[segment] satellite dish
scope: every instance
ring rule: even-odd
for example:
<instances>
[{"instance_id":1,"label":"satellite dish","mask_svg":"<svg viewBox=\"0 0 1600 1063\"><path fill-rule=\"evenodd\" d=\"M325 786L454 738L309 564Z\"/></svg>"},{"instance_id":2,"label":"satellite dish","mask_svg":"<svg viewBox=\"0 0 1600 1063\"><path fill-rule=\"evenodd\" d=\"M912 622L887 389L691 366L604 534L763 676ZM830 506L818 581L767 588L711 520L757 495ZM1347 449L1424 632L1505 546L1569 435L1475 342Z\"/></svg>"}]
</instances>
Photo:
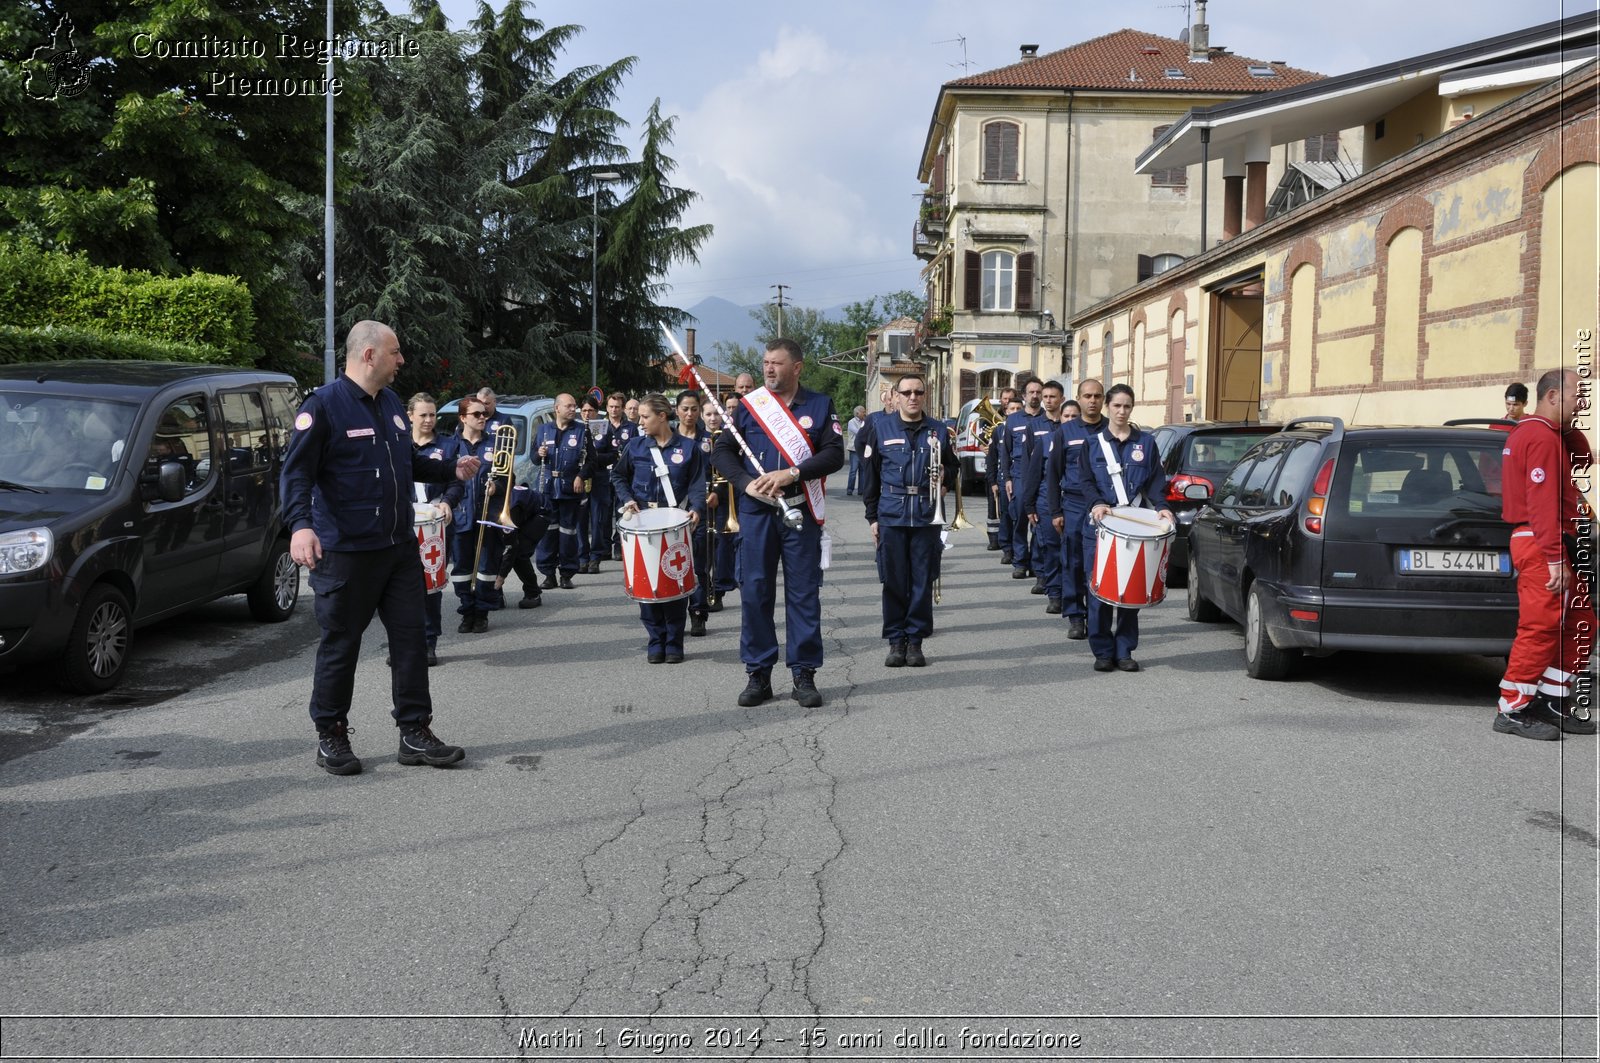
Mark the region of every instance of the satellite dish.
<instances>
[{"instance_id":1,"label":"satellite dish","mask_svg":"<svg viewBox=\"0 0 1600 1063\"><path fill-rule=\"evenodd\" d=\"M1179 42L1188 45L1190 38L1190 32L1188 27L1186 27L1179 33L1178 38Z\"/></svg>"}]
</instances>

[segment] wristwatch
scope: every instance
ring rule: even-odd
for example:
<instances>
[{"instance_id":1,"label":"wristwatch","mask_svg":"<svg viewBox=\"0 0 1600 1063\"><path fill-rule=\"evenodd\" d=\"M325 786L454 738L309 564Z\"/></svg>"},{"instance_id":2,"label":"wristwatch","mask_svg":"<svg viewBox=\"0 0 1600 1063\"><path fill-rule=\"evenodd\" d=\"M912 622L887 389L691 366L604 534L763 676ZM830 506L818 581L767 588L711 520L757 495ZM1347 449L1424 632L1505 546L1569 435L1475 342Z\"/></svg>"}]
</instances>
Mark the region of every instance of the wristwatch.
<instances>
[{"instance_id":1,"label":"wristwatch","mask_svg":"<svg viewBox=\"0 0 1600 1063\"><path fill-rule=\"evenodd\" d=\"M799 482L801 475L798 467L793 467L789 470L792 474L794 482Z\"/></svg>"}]
</instances>

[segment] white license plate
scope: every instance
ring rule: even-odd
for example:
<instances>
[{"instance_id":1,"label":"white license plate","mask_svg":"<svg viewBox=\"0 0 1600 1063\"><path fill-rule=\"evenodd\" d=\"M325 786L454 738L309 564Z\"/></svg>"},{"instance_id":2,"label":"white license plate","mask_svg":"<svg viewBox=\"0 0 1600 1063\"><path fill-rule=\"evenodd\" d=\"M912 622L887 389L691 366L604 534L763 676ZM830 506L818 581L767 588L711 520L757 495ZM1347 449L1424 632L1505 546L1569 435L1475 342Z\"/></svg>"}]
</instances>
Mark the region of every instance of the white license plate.
<instances>
[{"instance_id":1,"label":"white license plate","mask_svg":"<svg viewBox=\"0 0 1600 1063\"><path fill-rule=\"evenodd\" d=\"M974 470L977 474L982 475L986 473L986 454L979 454L974 457Z\"/></svg>"},{"instance_id":2,"label":"white license plate","mask_svg":"<svg viewBox=\"0 0 1600 1063\"><path fill-rule=\"evenodd\" d=\"M1491 550L1463 550L1409 549L1403 548L1398 551L1400 573L1497 576L1509 576L1511 572L1509 553Z\"/></svg>"}]
</instances>

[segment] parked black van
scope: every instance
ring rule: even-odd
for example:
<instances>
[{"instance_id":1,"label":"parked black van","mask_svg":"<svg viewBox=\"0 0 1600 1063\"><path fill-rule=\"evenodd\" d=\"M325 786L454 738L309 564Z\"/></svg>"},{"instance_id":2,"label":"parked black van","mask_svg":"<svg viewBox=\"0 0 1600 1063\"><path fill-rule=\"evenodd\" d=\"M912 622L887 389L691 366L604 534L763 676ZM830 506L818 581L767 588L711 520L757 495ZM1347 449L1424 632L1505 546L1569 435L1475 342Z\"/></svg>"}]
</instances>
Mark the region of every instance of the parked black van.
<instances>
[{"instance_id":1,"label":"parked black van","mask_svg":"<svg viewBox=\"0 0 1600 1063\"><path fill-rule=\"evenodd\" d=\"M301 395L294 378L282 374L191 364L85 361L0 365L0 667L57 659L63 685L81 692L107 691L119 682L127 665L132 630L225 595L246 593L253 616L265 621L286 621L298 602L299 574L288 554L288 532L282 525L278 472Z\"/></svg>"}]
</instances>

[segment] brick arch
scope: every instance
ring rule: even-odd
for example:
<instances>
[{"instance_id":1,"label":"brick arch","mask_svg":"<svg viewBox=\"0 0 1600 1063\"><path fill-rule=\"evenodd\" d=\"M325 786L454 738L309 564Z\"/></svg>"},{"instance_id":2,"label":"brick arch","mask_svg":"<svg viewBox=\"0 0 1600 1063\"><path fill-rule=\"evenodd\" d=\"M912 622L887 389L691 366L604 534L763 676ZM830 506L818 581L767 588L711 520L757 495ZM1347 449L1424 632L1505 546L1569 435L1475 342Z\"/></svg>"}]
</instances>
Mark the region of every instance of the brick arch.
<instances>
[{"instance_id":1,"label":"brick arch","mask_svg":"<svg viewBox=\"0 0 1600 1063\"><path fill-rule=\"evenodd\" d=\"M1289 360L1292 354L1290 341L1296 310L1293 299L1293 278L1301 267L1309 265L1315 270L1316 288L1320 288L1323 277L1323 252L1319 242L1309 236L1303 237L1290 247L1283 266L1282 281L1283 290L1282 313L1282 343L1277 386L1280 395L1287 395L1289 388ZM1313 336L1313 351L1315 346L1316 324L1320 317L1320 299L1316 299L1312 308ZM1316 356L1312 355L1311 387L1314 392L1316 384Z\"/></svg>"},{"instance_id":2,"label":"brick arch","mask_svg":"<svg viewBox=\"0 0 1600 1063\"><path fill-rule=\"evenodd\" d=\"M1374 342L1371 360L1371 380L1383 383L1384 344L1389 323L1388 286L1390 251L1394 239L1406 229L1415 229L1421 234L1423 267L1419 287L1419 315L1426 308L1433 285L1433 274L1425 267L1432 247L1435 210L1433 204L1421 196L1412 195L1399 200L1385 211L1376 229L1376 265L1379 282L1374 289ZM1416 341L1417 353L1416 383L1421 384L1424 366L1430 353L1425 333L1419 333Z\"/></svg>"},{"instance_id":3,"label":"brick arch","mask_svg":"<svg viewBox=\"0 0 1600 1063\"><path fill-rule=\"evenodd\" d=\"M1177 311L1181 310L1185 311L1187 327L1188 305L1185 293L1180 290L1172 295L1169 300L1166 312L1166 321L1169 327L1171 319Z\"/></svg>"},{"instance_id":4,"label":"brick arch","mask_svg":"<svg viewBox=\"0 0 1600 1063\"><path fill-rule=\"evenodd\" d=\"M1380 263L1387 255L1388 245L1399 232L1406 228L1416 228L1422 233L1424 249L1428 249L1432 243L1434 208L1430 202L1419 196L1413 195L1399 201L1385 211L1376 229L1377 251Z\"/></svg>"},{"instance_id":5,"label":"brick arch","mask_svg":"<svg viewBox=\"0 0 1600 1063\"><path fill-rule=\"evenodd\" d=\"M1321 245L1315 238L1303 237L1290 247L1283 267L1282 282L1286 288L1294 274L1302 265L1312 264L1316 269L1320 281L1323 271L1323 253Z\"/></svg>"},{"instance_id":6,"label":"brick arch","mask_svg":"<svg viewBox=\"0 0 1600 1063\"><path fill-rule=\"evenodd\" d=\"M1574 122L1557 131L1553 130L1542 137L1538 153L1525 171L1524 184L1524 203L1541 193L1565 170L1586 163L1593 164L1598 156L1597 146L1600 142L1600 117L1592 114L1582 120Z\"/></svg>"},{"instance_id":7,"label":"brick arch","mask_svg":"<svg viewBox=\"0 0 1600 1063\"><path fill-rule=\"evenodd\" d=\"M1129 318L1129 328L1130 336L1136 327L1142 324L1146 326L1147 336L1149 331L1148 324L1147 306L1141 305L1130 313Z\"/></svg>"}]
</instances>

